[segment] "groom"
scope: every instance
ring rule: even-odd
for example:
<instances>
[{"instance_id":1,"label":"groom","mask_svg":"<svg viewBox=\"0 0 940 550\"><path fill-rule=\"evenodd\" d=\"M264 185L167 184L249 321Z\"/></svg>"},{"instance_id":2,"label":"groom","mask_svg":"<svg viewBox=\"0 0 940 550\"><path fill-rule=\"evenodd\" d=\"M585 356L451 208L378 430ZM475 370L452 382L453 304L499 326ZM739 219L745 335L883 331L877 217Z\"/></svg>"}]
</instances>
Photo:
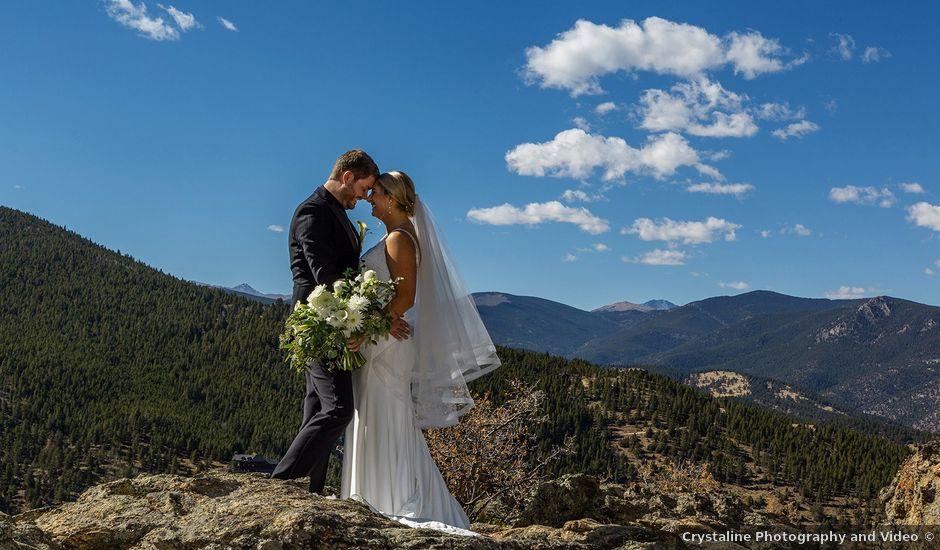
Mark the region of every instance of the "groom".
<instances>
[{"instance_id":1,"label":"groom","mask_svg":"<svg viewBox=\"0 0 940 550\"><path fill-rule=\"evenodd\" d=\"M330 289L347 269L358 269L361 244L357 232L344 211L354 208L358 199L366 199L379 174L376 163L364 151L356 149L345 153L338 158L327 181L297 207L290 226L289 245L291 268L294 282L292 304L305 300L317 285L324 284ZM322 493L325 482L330 451L353 416L353 392L350 372L330 368L326 362L312 362L305 373L306 389L303 420L300 430L272 474L272 478L289 479L310 476L309 492ZM350 349L354 351L358 343L350 341ZM396 326L397 335L402 335L402 326Z\"/></svg>"}]
</instances>

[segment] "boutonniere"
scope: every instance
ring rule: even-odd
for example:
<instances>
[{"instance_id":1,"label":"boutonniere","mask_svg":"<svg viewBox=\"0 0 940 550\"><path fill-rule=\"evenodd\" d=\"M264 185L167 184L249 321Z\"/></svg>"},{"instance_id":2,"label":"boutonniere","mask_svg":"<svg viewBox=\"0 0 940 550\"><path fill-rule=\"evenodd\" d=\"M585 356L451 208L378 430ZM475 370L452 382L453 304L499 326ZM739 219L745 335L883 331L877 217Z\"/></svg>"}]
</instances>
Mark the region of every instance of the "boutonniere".
<instances>
[{"instance_id":1,"label":"boutonniere","mask_svg":"<svg viewBox=\"0 0 940 550\"><path fill-rule=\"evenodd\" d=\"M366 223L360 220L357 220L357 224L359 231L359 244L360 248L362 247L364 242L365 236L368 231L368 227L367 227Z\"/></svg>"}]
</instances>

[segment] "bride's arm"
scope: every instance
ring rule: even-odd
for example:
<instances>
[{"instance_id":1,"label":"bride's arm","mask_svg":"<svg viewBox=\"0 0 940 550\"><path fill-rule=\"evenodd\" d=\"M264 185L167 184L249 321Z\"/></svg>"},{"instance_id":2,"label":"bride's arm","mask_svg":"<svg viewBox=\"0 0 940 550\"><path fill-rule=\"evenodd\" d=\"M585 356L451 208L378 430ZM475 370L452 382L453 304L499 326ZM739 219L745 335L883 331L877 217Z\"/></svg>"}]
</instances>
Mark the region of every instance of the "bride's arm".
<instances>
[{"instance_id":1,"label":"bride's arm","mask_svg":"<svg viewBox=\"0 0 940 550\"><path fill-rule=\"evenodd\" d=\"M396 295L389 304L387 309L394 319L400 319L414 304L416 293L417 261L415 246L411 238L398 231L394 231L386 238L386 257L391 277L393 278L402 277L401 281L396 288Z\"/></svg>"}]
</instances>

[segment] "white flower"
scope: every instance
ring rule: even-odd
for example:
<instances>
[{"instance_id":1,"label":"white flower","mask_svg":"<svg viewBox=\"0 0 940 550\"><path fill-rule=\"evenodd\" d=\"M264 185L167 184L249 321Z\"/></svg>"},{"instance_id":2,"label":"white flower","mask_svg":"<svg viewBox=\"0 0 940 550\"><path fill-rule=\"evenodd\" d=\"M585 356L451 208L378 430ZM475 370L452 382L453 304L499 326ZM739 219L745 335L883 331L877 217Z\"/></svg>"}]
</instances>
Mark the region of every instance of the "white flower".
<instances>
[{"instance_id":1,"label":"white flower","mask_svg":"<svg viewBox=\"0 0 940 550\"><path fill-rule=\"evenodd\" d=\"M342 292L346 285L346 281L342 279L335 281L333 285L334 294L338 294Z\"/></svg>"},{"instance_id":2,"label":"white flower","mask_svg":"<svg viewBox=\"0 0 940 550\"><path fill-rule=\"evenodd\" d=\"M329 308L319 304L315 304L310 306L313 311L316 315L318 319L322 320L326 320L332 315L333 311Z\"/></svg>"},{"instance_id":3,"label":"white flower","mask_svg":"<svg viewBox=\"0 0 940 550\"><path fill-rule=\"evenodd\" d=\"M362 327L363 319L362 315L357 310L347 310L346 327L345 333L347 337Z\"/></svg>"},{"instance_id":4,"label":"white flower","mask_svg":"<svg viewBox=\"0 0 940 550\"><path fill-rule=\"evenodd\" d=\"M316 313L319 317L323 318L328 317L332 310L337 309L337 305L338 299L331 293L327 291L325 286L319 285L308 298L308 304Z\"/></svg>"},{"instance_id":5,"label":"white flower","mask_svg":"<svg viewBox=\"0 0 940 550\"><path fill-rule=\"evenodd\" d=\"M329 325L335 328L344 329L347 321L348 315L348 311L344 309L338 309L331 314L326 320Z\"/></svg>"},{"instance_id":6,"label":"white flower","mask_svg":"<svg viewBox=\"0 0 940 550\"><path fill-rule=\"evenodd\" d=\"M367 282L369 282L377 279L377 275L375 271L373 270L366 270L363 274L363 280Z\"/></svg>"},{"instance_id":7,"label":"white flower","mask_svg":"<svg viewBox=\"0 0 940 550\"><path fill-rule=\"evenodd\" d=\"M350 309L359 312L368 307L370 301L366 297L357 294L350 297L348 301L348 305Z\"/></svg>"},{"instance_id":8,"label":"white flower","mask_svg":"<svg viewBox=\"0 0 940 550\"><path fill-rule=\"evenodd\" d=\"M319 300L326 291L326 285L317 285L307 298L307 303L312 306Z\"/></svg>"}]
</instances>

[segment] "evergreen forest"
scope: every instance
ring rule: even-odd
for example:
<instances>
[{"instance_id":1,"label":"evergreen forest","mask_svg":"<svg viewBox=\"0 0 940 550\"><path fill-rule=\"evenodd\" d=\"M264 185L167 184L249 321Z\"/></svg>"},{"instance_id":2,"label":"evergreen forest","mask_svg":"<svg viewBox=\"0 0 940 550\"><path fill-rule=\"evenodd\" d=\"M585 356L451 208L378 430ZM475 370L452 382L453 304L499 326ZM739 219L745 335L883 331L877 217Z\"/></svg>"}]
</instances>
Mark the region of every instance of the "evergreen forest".
<instances>
[{"instance_id":1,"label":"evergreen forest","mask_svg":"<svg viewBox=\"0 0 940 550\"><path fill-rule=\"evenodd\" d=\"M285 365L277 338L289 309L284 302L268 305L175 278L31 215L0 206L0 512L11 513L73 499L85 488L103 481L144 472L189 473L227 463L233 453L247 452L276 457L285 451L300 423L303 380ZM891 479L918 433L902 430L886 438L831 424L804 425L785 416L731 399L715 399L666 377L638 369L612 369L549 355L499 348L504 366L470 385L476 395L488 394L498 404L515 379L545 391L544 416L531 433L545 451L573 436L576 450L553 463L554 473L584 472L622 483L636 474L637 461L655 461L663 457L679 462L707 463L718 481L739 484L766 482L794 486L807 498L822 501L841 495L870 500Z\"/></svg>"}]
</instances>

